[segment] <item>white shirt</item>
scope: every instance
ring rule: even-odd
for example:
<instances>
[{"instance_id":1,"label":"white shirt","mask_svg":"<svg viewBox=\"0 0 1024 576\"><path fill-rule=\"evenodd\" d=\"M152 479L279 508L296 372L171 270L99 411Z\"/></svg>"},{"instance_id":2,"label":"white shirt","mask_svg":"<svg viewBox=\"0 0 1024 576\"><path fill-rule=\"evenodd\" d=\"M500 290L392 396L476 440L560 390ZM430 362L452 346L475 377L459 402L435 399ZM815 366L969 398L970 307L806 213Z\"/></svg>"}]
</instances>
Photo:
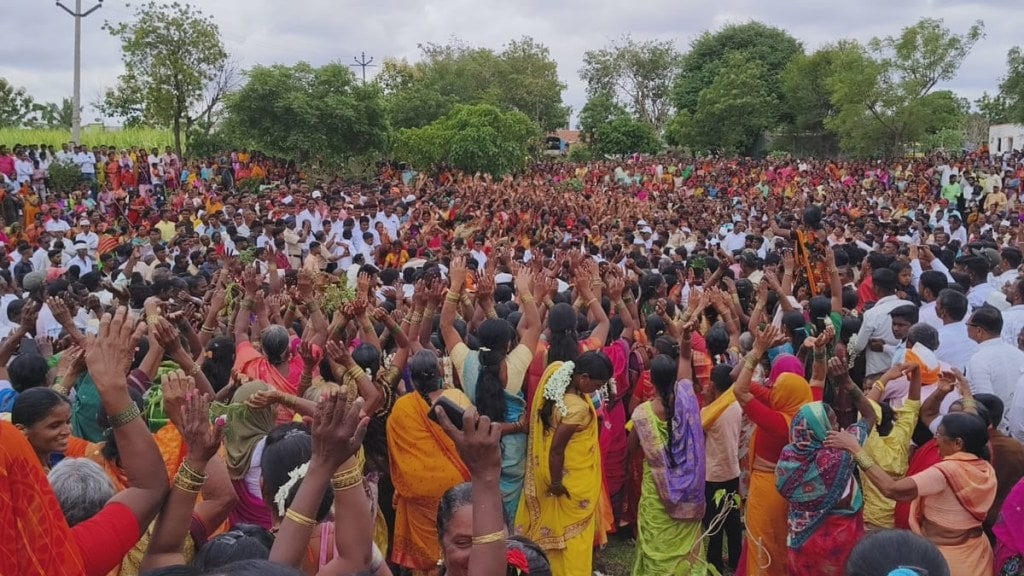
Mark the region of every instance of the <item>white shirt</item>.
<instances>
[{"instance_id":1,"label":"white shirt","mask_svg":"<svg viewBox=\"0 0 1024 576\"><path fill-rule=\"evenodd\" d=\"M69 224L64 220L55 218L51 218L51 219L47 221L44 227L46 231L51 233L59 231L66 232L70 230Z\"/></svg>"},{"instance_id":2,"label":"white shirt","mask_svg":"<svg viewBox=\"0 0 1024 576\"><path fill-rule=\"evenodd\" d=\"M69 261L67 268L71 268L73 266L78 266L80 271L80 276L84 275L89 272L95 270L95 261L87 255L83 258L76 256Z\"/></svg>"},{"instance_id":3,"label":"white shirt","mask_svg":"<svg viewBox=\"0 0 1024 576\"><path fill-rule=\"evenodd\" d=\"M925 303L923 302L919 310L919 322L930 325L937 330L941 329L943 325L943 321L938 316L936 312L936 301Z\"/></svg>"},{"instance_id":4,"label":"white shirt","mask_svg":"<svg viewBox=\"0 0 1024 576\"><path fill-rule=\"evenodd\" d=\"M377 213L374 220L383 224L385 229L390 237L394 239L398 238L398 231L401 224L397 214L393 214L388 217L383 211Z\"/></svg>"},{"instance_id":5,"label":"white shirt","mask_svg":"<svg viewBox=\"0 0 1024 576\"><path fill-rule=\"evenodd\" d=\"M24 160L16 159L15 162L16 180L19 184L30 181L35 166L31 160Z\"/></svg>"},{"instance_id":6,"label":"white shirt","mask_svg":"<svg viewBox=\"0 0 1024 576\"><path fill-rule=\"evenodd\" d=\"M322 230L322 216L317 211L311 211L307 208L305 209L296 216L296 226L299 230L303 229L304 223L308 221L311 226L311 232L317 232Z\"/></svg>"},{"instance_id":7,"label":"white shirt","mask_svg":"<svg viewBox=\"0 0 1024 576\"><path fill-rule=\"evenodd\" d=\"M1024 326L1024 304L1020 304L1012 306L1006 310L1002 311L1003 327L1001 335L1004 341L1013 346L1017 347L1017 338Z\"/></svg>"},{"instance_id":8,"label":"white shirt","mask_svg":"<svg viewBox=\"0 0 1024 576\"><path fill-rule=\"evenodd\" d=\"M939 360L946 363L960 371L965 372L970 361L977 349L977 343L970 339L967 334L967 327L965 322L961 321L943 325L938 329L940 346L936 353Z\"/></svg>"},{"instance_id":9,"label":"white shirt","mask_svg":"<svg viewBox=\"0 0 1024 576\"><path fill-rule=\"evenodd\" d=\"M84 152L77 153L74 158L74 163L78 165L83 174L95 174L95 157L92 153Z\"/></svg>"},{"instance_id":10,"label":"white shirt","mask_svg":"<svg viewBox=\"0 0 1024 576\"><path fill-rule=\"evenodd\" d=\"M1010 269L997 276L998 275L990 275L989 283L996 289L1002 289L1007 284L1015 282L1019 275L1018 271L1015 269Z\"/></svg>"},{"instance_id":11,"label":"white shirt","mask_svg":"<svg viewBox=\"0 0 1024 576\"><path fill-rule=\"evenodd\" d=\"M856 348L858 353L866 351L866 375L873 375L882 373L890 368L892 359L891 353L870 351L867 347L869 339L882 339L884 344L895 345L900 342L894 337L892 330L892 322L889 313L896 308L911 302L899 298L895 295L890 295L878 300L873 307L864 313L863 322L856 341Z\"/></svg>"},{"instance_id":12,"label":"white shirt","mask_svg":"<svg viewBox=\"0 0 1024 576\"><path fill-rule=\"evenodd\" d=\"M991 284L986 282L972 287L967 294L967 299L972 310L979 308L984 305L989 294L994 289Z\"/></svg>"},{"instance_id":13,"label":"white shirt","mask_svg":"<svg viewBox=\"0 0 1024 576\"><path fill-rule=\"evenodd\" d=\"M1024 375L1022 375L1015 385L1015 391L1013 401L1006 410L1005 422L1005 426L1008 430L1008 434L1020 442L1024 442Z\"/></svg>"},{"instance_id":14,"label":"white shirt","mask_svg":"<svg viewBox=\"0 0 1024 576\"><path fill-rule=\"evenodd\" d=\"M1008 407L1012 402L1016 385L1024 370L1024 353L1015 346L1006 343L1002 339L997 337L985 341L977 345L977 350L971 358L966 375L974 394L983 393L991 393L1000 397Z\"/></svg>"},{"instance_id":15,"label":"white shirt","mask_svg":"<svg viewBox=\"0 0 1024 576\"><path fill-rule=\"evenodd\" d=\"M731 255L736 250L742 250L746 244L746 232L740 233L729 232L724 235L722 241L722 245L726 252L726 253Z\"/></svg>"},{"instance_id":16,"label":"white shirt","mask_svg":"<svg viewBox=\"0 0 1024 576\"><path fill-rule=\"evenodd\" d=\"M85 243L88 247L88 252L90 256L95 257L98 247L99 238L95 232L91 231L87 233L79 233L75 238L75 243Z\"/></svg>"}]
</instances>

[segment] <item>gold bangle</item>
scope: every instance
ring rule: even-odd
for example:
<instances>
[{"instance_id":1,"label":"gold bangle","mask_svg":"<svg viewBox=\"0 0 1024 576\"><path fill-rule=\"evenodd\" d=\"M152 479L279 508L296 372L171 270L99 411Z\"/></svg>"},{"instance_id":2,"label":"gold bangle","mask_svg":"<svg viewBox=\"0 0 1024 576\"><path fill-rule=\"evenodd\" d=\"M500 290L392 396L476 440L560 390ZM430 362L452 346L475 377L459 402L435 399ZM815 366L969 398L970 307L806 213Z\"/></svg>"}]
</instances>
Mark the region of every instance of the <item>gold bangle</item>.
<instances>
[{"instance_id":1,"label":"gold bangle","mask_svg":"<svg viewBox=\"0 0 1024 576\"><path fill-rule=\"evenodd\" d=\"M210 334L210 335L214 334L215 330L215 328L213 328L209 327L204 324L201 328L200 332L206 334Z\"/></svg>"},{"instance_id":2,"label":"gold bangle","mask_svg":"<svg viewBox=\"0 0 1024 576\"><path fill-rule=\"evenodd\" d=\"M193 377L195 377L201 370L201 366L197 363L193 362L192 366L189 370L188 372L188 376Z\"/></svg>"},{"instance_id":3,"label":"gold bangle","mask_svg":"<svg viewBox=\"0 0 1024 576\"><path fill-rule=\"evenodd\" d=\"M528 294L524 294L520 297L520 301L522 304L526 304L535 303L535 298L533 295L526 293Z\"/></svg>"},{"instance_id":4,"label":"gold bangle","mask_svg":"<svg viewBox=\"0 0 1024 576\"><path fill-rule=\"evenodd\" d=\"M290 508L286 511L285 518L292 521L301 526L311 528L317 525L315 520L305 516Z\"/></svg>"},{"instance_id":5,"label":"gold bangle","mask_svg":"<svg viewBox=\"0 0 1024 576\"><path fill-rule=\"evenodd\" d=\"M151 314L146 317L146 324L151 327L154 327L159 324L160 316L156 314Z\"/></svg>"},{"instance_id":6,"label":"gold bangle","mask_svg":"<svg viewBox=\"0 0 1024 576\"><path fill-rule=\"evenodd\" d=\"M875 466L876 464L869 454L867 454L863 449L854 455L854 459L858 467L862 470L867 470Z\"/></svg>"},{"instance_id":7,"label":"gold bangle","mask_svg":"<svg viewBox=\"0 0 1024 576\"><path fill-rule=\"evenodd\" d=\"M173 486L181 490L193 494L197 494L201 491L202 484L185 479L179 474L174 477Z\"/></svg>"},{"instance_id":8,"label":"gold bangle","mask_svg":"<svg viewBox=\"0 0 1024 576\"><path fill-rule=\"evenodd\" d=\"M141 417L141 412L138 406L132 401L130 401L129 406L117 414L109 418L109 422L112 429L117 429L122 427Z\"/></svg>"},{"instance_id":9,"label":"gold bangle","mask_svg":"<svg viewBox=\"0 0 1024 576\"><path fill-rule=\"evenodd\" d=\"M589 309L594 303L598 301L599 300L595 297L588 301L584 307L584 308Z\"/></svg>"},{"instance_id":10,"label":"gold bangle","mask_svg":"<svg viewBox=\"0 0 1024 576\"><path fill-rule=\"evenodd\" d=\"M507 531L504 529L490 534L478 536L473 536L472 541L472 545L481 545L499 542L507 539Z\"/></svg>"},{"instance_id":11,"label":"gold bangle","mask_svg":"<svg viewBox=\"0 0 1024 576\"><path fill-rule=\"evenodd\" d=\"M347 369L346 372L353 380L358 380L364 377L369 377L365 370L357 366L354 366Z\"/></svg>"},{"instance_id":12,"label":"gold bangle","mask_svg":"<svg viewBox=\"0 0 1024 576\"><path fill-rule=\"evenodd\" d=\"M450 292L446 295L445 300L447 303L458 304L461 300L460 294Z\"/></svg>"},{"instance_id":13,"label":"gold bangle","mask_svg":"<svg viewBox=\"0 0 1024 576\"><path fill-rule=\"evenodd\" d=\"M759 362L759 359L747 358L744 363L744 368L751 370L755 369Z\"/></svg>"},{"instance_id":14,"label":"gold bangle","mask_svg":"<svg viewBox=\"0 0 1024 576\"><path fill-rule=\"evenodd\" d=\"M177 475L180 475L193 482L205 482L208 477L208 474L199 472L190 467L185 461L182 461L178 469Z\"/></svg>"},{"instance_id":15,"label":"gold bangle","mask_svg":"<svg viewBox=\"0 0 1024 576\"><path fill-rule=\"evenodd\" d=\"M344 491L353 488L354 486L361 485L363 481L363 476L362 471L359 466L355 466L346 470L335 473L330 480L333 491Z\"/></svg>"}]
</instances>

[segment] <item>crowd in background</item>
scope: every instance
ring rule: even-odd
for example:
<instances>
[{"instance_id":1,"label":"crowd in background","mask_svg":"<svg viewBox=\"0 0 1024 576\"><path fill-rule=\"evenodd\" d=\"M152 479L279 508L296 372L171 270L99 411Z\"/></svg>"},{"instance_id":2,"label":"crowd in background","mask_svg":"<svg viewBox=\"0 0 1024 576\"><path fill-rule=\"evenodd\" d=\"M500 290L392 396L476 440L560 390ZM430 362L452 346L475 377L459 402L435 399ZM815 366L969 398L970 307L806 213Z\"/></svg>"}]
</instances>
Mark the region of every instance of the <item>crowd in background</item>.
<instances>
[{"instance_id":1,"label":"crowd in background","mask_svg":"<svg viewBox=\"0 0 1024 576\"><path fill-rule=\"evenodd\" d=\"M157 150L0 148L3 183L0 268L0 413L0 574L543 574L588 576L606 570L601 551L611 538L636 539L632 574L721 573L787 575L1021 574L1024 547L1024 302L1021 154L909 158L884 161L647 157L577 164L556 161L534 164L523 174L503 177L383 163L374 182L310 178L294 165L243 150L187 161ZM55 162L78 164L84 180L71 191L54 190L45 171Z\"/></svg>"}]
</instances>

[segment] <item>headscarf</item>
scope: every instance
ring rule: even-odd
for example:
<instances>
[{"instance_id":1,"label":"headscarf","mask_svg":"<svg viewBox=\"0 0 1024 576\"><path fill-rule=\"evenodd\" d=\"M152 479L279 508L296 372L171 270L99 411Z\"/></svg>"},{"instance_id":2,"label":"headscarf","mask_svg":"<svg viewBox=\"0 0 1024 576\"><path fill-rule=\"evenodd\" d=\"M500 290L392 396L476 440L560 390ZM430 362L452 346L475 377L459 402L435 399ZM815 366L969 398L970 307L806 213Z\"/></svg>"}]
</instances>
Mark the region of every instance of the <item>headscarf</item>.
<instances>
[{"instance_id":1,"label":"headscarf","mask_svg":"<svg viewBox=\"0 0 1024 576\"><path fill-rule=\"evenodd\" d=\"M262 381L254 380L241 385L233 395L231 404L216 403L210 407L211 415L215 417L226 415L227 419L223 443L226 454L226 462L230 477L235 480L244 477L249 469L254 450L260 441L274 428L276 414L273 406L257 409L251 409L244 403L258 392L269 390L269 386Z\"/></svg>"},{"instance_id":2,"label":"headscarf","mask_svg":"<svg viewBox=\"0 0 1024 576\"><path fill-rule=\"evenodd\" d=\"M852 454L840 449L826 448L823 443L832 429L824 404L820 402L814 402L801 407L791 423L791 442L782 451L776 469L776 485L781 495L789 501L789 547L799 549L822 523L830 511L839 503L851 481L854 469ZM858 490L855 495L854 509L859 507L861 497Z\"/></svg>"},{"instance_id":3,"label":"headscarf","mask_svg":"<svg viewBox=\"0 0 1024 576\"><path fill-rule=\"evenodd\" d=\"M795 373L786 372L780 375L771 390L771 397L772 409L778 412L786 419L787 423L791 423L794 417L803 406L813 401L813 396L807 380Z\"/></svg>"},{"instance_id":4,"label":"headscarf","mask_svg":"<svg viewBox=\"0 0 1024 576\"><path fill-rule=\"evenodd\" d=\"M771 370L767 384L769 387L774 386L778 379L784 374L794 374L802 377L805 376L805 371L804 366L796 356L792 354L780 354L773 359L771 366Z\"/></svg>"}]
</instances>

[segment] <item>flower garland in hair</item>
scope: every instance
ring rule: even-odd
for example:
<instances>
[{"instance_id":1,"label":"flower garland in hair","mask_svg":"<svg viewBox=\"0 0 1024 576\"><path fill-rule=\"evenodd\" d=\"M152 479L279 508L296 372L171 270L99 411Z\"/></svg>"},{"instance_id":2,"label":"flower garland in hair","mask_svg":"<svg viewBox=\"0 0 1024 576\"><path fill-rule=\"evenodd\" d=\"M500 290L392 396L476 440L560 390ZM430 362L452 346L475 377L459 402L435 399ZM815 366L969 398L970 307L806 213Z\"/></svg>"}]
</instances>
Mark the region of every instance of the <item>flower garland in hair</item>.
<instances>
[{"instance_id":1,"label":"flower garland in hair","mask_svg":"<svg viewBox=\"0 0 1024 576\"><path fill-rule=\"evenodd\" d=\"M852 335L847 345L847 348L849 356L848 361L848 368L852 370L859 355L856 348L857 342L859 336L859 332Z\"/></svg>"},{"instance_id":2,"label":"flower garland in hair","mask_svg":"<svg viewBox=\"0 0 1024 576\"><path fill-rule=\"evenodd\" d=\"M554 402L560 413L563 416L567 415L568 410L564 399L566 391L571 381L575 366L574 361L566 361L549 377L544 389L543 398Z\"/></svg>"},{"instance_id":3,"label":"flower garland in hair","mask_svg":"<svg viewBox=\"0 0 1024 576\"><path fill-rule=\"evenodd\" d=\"M309 460L305 463L289 472L289 479L278 490L275 495L274 500L278 510L280 517L284 517L287 509L286 502L289 493L296 484L306 476L309 466Z\"/></svg>"},{"instance_id":4,"label":"flower garland in hair","mask_svg":"<svg viewBox=\"0 0 1024 576\"><path fill-rule=\"evenodd\" d=\"M604 402L608 403L617 398L617 383L614 377L608 379L603 388Z\"/></svg>"}]
</instances>

